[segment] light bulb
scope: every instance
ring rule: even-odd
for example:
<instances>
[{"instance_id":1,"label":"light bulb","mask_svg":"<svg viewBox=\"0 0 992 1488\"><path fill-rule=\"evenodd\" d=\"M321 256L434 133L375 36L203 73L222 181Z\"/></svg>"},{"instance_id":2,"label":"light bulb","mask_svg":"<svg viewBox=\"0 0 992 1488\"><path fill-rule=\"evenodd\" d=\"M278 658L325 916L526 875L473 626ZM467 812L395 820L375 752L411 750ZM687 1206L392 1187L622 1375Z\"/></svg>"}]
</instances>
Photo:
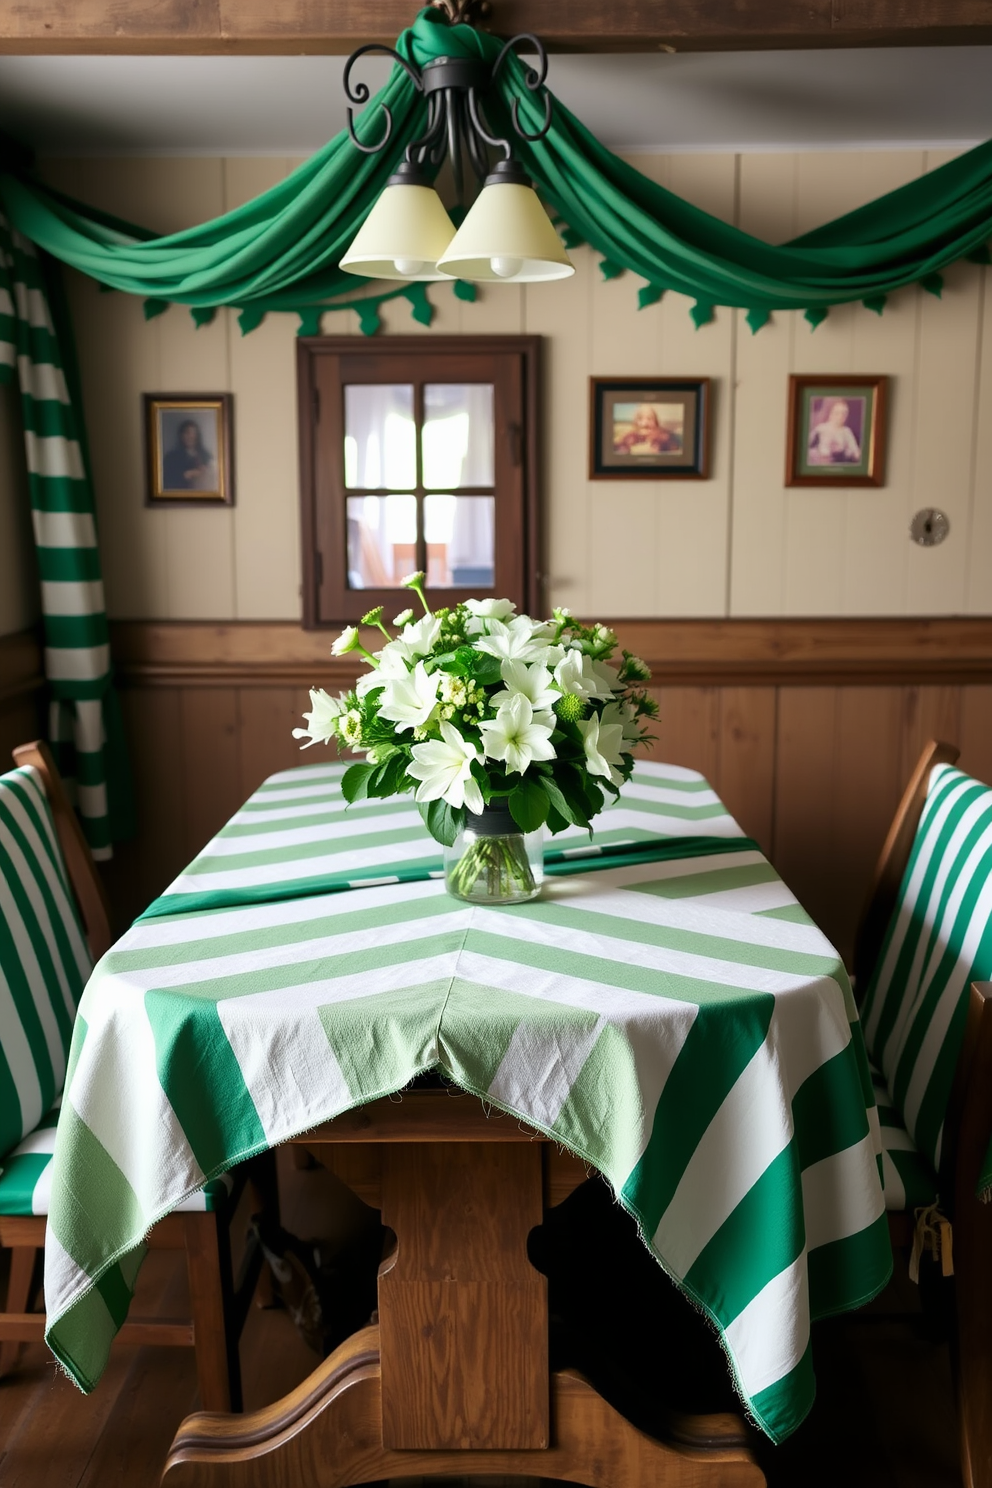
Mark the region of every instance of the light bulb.
<instances>
[{"instance_id":1,"label":"light bulb","mask_svg":"<svg viewBox=\"0 0 992 1488\"><path fill-rule=\"evenodd\" d=\"M507 279L515 277L523 269L523 262L521 258L502 256L491 257L490 263L493 272L497 277Z\"/></svg>"},{"instance_id":2,"label":"light bulb","mask_svg":"<svg viewBox=\"0 0 992 1488\"><path fill-rule=\"evenodd\" d=\"M394 260L395 268L398 274L408 277L413 277L423 273L429 266L425 260L399 257Z\"/></svg>"}]
</instances>

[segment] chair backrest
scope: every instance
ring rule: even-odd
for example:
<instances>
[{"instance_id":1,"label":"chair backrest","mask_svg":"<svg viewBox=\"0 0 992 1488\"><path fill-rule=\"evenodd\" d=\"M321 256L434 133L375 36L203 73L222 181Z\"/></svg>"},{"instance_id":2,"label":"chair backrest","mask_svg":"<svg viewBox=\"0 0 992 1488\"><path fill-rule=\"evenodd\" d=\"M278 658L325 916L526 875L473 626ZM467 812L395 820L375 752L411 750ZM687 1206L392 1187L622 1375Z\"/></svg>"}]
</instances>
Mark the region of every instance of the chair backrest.
<instances>
[{"instance_id":1,"label":"chair backrest","mask_svg":"<svg viewBox=\"0 0 992 1488\"><path fill-rule=\"evenodd\" d=\"M967 1021L970 983L992 978L992 791L946 763L930 768L925 801L882 946L865 995L862 1018L868 1051L885 1076L889 1093L918 1149L936 1170L940 1165L942 1132Z\"/></svg>"},{"instance_id":2,"label":"chair backrest","mask_svg":"<svg viewBox=\"0 0 992 1488\"><path fill-rule=\"evenodd\" d=\"M71 805L48 745L40 740L19 746L12 751L15 765L32 767L38 773L50 808L60 848L76 904L81 916L94 962L100 959L112 943L109 901L76 814Z\"/></svg>"},{"instance_id":3,"label":"chair backrest","mask_svg":"<svg viewBox=\"0 0 992 1488\"><path fill-rule=\"evenodd\" d=\"M960 751L953 745L931 739L924 748L903 793L880 853L855 937L852 968L857 996L862 1001L870 977L876 965L897 898L926 799L931 772L939 764L956 764Z\"/></svg>"},{"instance_id":4,"label":"chair backrest","mask_svg":"<svg viewBox=\"0 0 992 1488\"><path fill-rule=\"evenodd\" d=\"M78 1002L93 962L67 873L43 776L33 764L24 764L0 777L0 1158L36 1127L62 1090L70 1040Z\"/></svg>"}]
</instances>

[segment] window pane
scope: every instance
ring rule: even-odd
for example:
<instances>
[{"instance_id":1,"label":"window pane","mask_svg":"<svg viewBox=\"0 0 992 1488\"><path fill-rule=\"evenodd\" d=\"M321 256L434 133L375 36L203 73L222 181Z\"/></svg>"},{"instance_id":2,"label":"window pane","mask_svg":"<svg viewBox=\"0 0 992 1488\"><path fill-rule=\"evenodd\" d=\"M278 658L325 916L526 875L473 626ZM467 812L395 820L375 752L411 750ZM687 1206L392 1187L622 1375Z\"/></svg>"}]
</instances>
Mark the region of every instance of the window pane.
<instances>
[{"instance_id":1,"label":"window pane","mask_svg":"<svg viewBox=\"0 0 992 1488\"><path fill-rule=\"evenodd\" d=\"M413 385L345 385L345 485L349 488L412 490L416 484L416 437L413 410Z\"/></svg>"},{"instance_id":2,"label":"window pane","mask_svg":"<svg viewBox=\"0 0 992 1488\"><path fill-rule=\"evenodd\" d=\"M415 496L365 496L347 498L348 585L350 589L398 588L401 580L416 568L417 505Z\"/></svg>"},{"instance_id":3,"label":"window pane","mask_svg":"<svg viewBox=\"0 0 992 1488\"><path fill-rule=\"evenodd\" d=\"M424 390L424 426L422 436L424 484L427 488L492 487L494 483L494 411L493 386L486 384L426 384Z\"/></svg>"},{"instance_id":4,"label":"window pane","mask_svg":"<svg viewBox=\"0 0 992 1488\"><path fill-rule=\"evenodd\" d=\"M491 589L494 584L494 546L495 498L488 496L427 495L424 502L425 539L427 551L427 586L434 588L458 588Z\"/></svg>"}]
</instances>

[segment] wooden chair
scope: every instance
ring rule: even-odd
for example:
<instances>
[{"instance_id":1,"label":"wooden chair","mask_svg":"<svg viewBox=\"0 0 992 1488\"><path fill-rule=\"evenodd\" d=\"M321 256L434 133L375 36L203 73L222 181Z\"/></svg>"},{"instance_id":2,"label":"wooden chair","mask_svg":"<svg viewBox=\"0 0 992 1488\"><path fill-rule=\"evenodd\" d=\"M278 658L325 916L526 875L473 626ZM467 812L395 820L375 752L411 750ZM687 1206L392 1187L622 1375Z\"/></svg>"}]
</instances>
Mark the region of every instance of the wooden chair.
<instances>
[{"instance_id":1,"label":"wooden chair","mask_svg":"<svg viewBox=\"0 0 992 1488\"><path fill-rule=\"evenodd\" d=\"M975 1190L992 1134L992 982L975 982L961 992L967 1000L965 1025L944 1120L936 1185L941 1211L952 1220L956 1322L953 1355L958 1411L962 1478L965 1488L992 1488L992 1205L980 1203ZM880 855L855 941L854 974L859 998L863 999L882 951L927 798L930 775L935 766L956 764L958 749L933 740L924 749L898 807ZM915 1224L912 1210L887 1209L893 1246L908 1247L913 1241Z\"/></svg>"},{"instance_id":2,"label":"wooden chair","mask_svg":"<svg viewBox=\"0 0 992 1488\"><path fill-rule=\"evenodd\" d=\"M147 1236L150 1247L186 1250L192 1317L126 1320L118 1335L119 1341L140 1345L190 1346L195 1350L200 1399L205 1410L220 1411L241 1410L241 1390L238 1341L261 1264L261 1251L247 1250L236 1285L233 1279L229 1228L241 1186L228 1179L207 1185L206 1197L194 1196L187 1209L167 1215ZM48 800L64 864L94 963L111 945L110 919L105 891L47 745L37 741L14 750L15 764L33 768ZM0 1376L14 1368L23 1343L44 1340L45 1315L30 1311L38 1259L45 1242L46 1213L5 1213L0 1193L0 1247L11 1251L5 1310L0 1313ZM53 1147L55 1119L51 1112L24 1142L36 1163ZM0 1162L15 1173L19 1147Z\"/></svg>"}]
</instances>

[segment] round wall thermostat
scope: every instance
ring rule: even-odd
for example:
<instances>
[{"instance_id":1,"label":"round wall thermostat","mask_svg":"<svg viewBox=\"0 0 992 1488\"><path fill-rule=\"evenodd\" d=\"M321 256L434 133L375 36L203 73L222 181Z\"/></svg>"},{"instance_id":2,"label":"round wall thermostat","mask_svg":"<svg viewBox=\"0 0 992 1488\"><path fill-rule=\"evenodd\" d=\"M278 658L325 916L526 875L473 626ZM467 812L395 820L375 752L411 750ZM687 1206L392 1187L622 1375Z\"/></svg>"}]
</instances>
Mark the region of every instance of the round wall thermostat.
<instances>
[{"instance_id":1,"label":"round wall thermostat","mask_svg":"<svg viewBox=\"0 0 992 1488\"><path fill-rule=\"evenodd\" d=\"M948 535L950 527L949 519L944 512L934 508L925 508L917 512L911 521L910 532L912 540L919 545L928 547L940 544Z\"/></svg>"}]
</instances>

